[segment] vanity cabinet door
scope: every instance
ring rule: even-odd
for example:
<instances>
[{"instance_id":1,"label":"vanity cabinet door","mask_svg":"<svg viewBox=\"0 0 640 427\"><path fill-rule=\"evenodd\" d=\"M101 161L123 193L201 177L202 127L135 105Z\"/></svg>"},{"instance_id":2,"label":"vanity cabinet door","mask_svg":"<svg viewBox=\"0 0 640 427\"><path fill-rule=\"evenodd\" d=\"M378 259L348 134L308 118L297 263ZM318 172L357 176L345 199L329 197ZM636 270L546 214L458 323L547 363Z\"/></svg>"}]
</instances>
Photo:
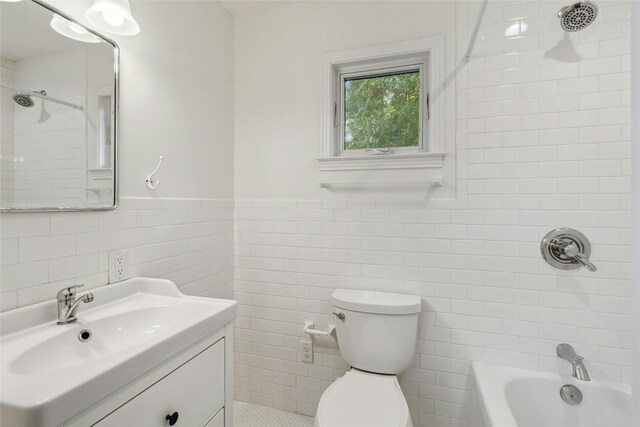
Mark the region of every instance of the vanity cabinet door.
<instances>
[{"instance_id":1,"label":"vanity cabinet door","mask_svg":"<svg viewBox=\"0 0 640 427\"><path fill-rule=\"evenodd\" d=\"M121 427L126 426L147 427L163 427L171 425L177 427L203 427L224 406L224 338L205 350L147 389L94 425L100 427Z\"/></svg>"}]
</instances>

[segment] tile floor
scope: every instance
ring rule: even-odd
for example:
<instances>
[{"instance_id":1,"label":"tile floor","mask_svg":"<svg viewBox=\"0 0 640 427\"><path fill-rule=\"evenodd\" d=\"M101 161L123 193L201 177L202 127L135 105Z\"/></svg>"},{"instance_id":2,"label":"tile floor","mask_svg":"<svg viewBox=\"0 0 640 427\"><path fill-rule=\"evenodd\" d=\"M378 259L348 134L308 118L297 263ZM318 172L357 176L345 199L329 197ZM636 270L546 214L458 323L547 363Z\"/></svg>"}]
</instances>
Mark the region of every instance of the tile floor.
<instances>
[{"instance_id":1,"label":"tile floor","mask_svg":"<svg viewBox=\"0 0 640 427\"><path fill-rule=\"evenodd\" d=\"M234 427L313 427L313 418L306 416L279 410L271 408L244 402L235 401L234 406Z\"/></svg>"}]
</instances>

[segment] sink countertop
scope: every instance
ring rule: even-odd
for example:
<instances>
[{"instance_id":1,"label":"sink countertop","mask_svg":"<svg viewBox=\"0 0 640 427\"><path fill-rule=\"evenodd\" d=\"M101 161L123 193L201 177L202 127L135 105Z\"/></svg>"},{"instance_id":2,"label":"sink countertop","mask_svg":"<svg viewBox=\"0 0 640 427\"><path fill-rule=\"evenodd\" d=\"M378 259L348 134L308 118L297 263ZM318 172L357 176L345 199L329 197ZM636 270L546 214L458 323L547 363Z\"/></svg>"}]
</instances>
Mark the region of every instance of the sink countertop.
<instances>
[{"instance_id":1,"label":"sink countertop","mask_svg":"<svg viewBox=\"0 0 640 427\"><path fill-rule=\"evenodd\" d=\"M2 380L0 384L0 403L2 412L10 414L25 425L59 425L118 390L136 378L149 371L221 328L237 316L237 301L189 296L181 293L172 281L158 279L136 278L92 290L95 296L94 303L82 304L78 312L78 321L67 325L56 325L56 299L0 314L0 360ZM92 334L90 341L80 342L77 336L83 328L90 330Z\"/></svg>"}]
</instances>

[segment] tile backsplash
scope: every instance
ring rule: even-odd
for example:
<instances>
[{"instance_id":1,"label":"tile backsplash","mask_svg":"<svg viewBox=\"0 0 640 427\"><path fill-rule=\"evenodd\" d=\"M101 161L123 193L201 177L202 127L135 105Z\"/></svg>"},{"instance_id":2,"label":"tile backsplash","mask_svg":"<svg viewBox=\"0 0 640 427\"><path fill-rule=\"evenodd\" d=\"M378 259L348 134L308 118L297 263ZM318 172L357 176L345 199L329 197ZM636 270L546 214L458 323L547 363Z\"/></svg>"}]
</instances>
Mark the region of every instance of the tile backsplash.
<instances>
[{"instance_id":1,"label":"tile backsplash","mask_svg":"<svg viewBox=\"0 0 640 427\"><path fill-rule=\"evenodd\" d=\"M298 354L304 321L313 321L318 328L334 322L330 295L335 288L367 289L421 295L422 299L418 346L413 364L400 379L416 425L456 425L465 421L471 360L477 360L523 368L567 372L571 367L555 355L556 344L569 341L587 361L591 377L618 382L630 382L631 318L628 273L628 241L629 211L558 211L552 206L538 206L535 210L494 207L471 207L467 209L435 209L419 202L371 202L261 201L236 201L236 251L235 298L240 302L240 315L236 322L236 398L312 415L322 393L347 367L332 339L316 339L314 364L300 363ZM585 233L593 244L592 260L599 268L595 274L585 270L561 271L553 269L542 260L539 247L542 237L559 224L571 224Z\"/></svg>"},{"instance_id":2,"label":"tile backsplash","mask_svg":"<svg viewBox=\"0 0 640 427\"><path fill-rule=\"evenodd\" d=\"M84 283L88 288L106 285L109 280L108 251L116 249L127 249L129 257L129 276L147 276L171 279L187 294L217 297L230 297L233 291L233 202L225 200L191 199L122 198L118 210L99 212L6 213L0 215L1 255L1 293L2 311L54 298L57 290L71 283Z\"/></svg>"}]
</instances>

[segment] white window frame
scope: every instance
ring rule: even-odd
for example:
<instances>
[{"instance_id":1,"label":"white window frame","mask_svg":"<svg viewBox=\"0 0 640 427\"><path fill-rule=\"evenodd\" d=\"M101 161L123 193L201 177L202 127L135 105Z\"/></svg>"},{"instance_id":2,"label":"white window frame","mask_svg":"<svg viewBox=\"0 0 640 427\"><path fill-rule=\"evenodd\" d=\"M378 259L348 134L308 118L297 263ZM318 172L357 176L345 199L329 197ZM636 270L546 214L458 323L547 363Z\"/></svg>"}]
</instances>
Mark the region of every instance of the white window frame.
<instances>
[{"instance_id":1,"label":"white window frame","mask_svg":"<svg viewBox=\"0 0 640 427\"><path fill-rule=\"evenodd\" d=\"M444 82L444 40L438 37L335 53L325 55L324 62L324 132L322 157L318 159L321 171L359 170L421 168L443 168L445 154L444 129L445 124L444 109L444 96L434 96L435 82ZM344 77L382 74L381 70L403 69L415 69L419 67L421 72L421 91L420 110L421 142L420 147L400 147L391 149L391 153L383 153L378 150L344 150L344 105Z\"/></svg>"}]
</instances>

